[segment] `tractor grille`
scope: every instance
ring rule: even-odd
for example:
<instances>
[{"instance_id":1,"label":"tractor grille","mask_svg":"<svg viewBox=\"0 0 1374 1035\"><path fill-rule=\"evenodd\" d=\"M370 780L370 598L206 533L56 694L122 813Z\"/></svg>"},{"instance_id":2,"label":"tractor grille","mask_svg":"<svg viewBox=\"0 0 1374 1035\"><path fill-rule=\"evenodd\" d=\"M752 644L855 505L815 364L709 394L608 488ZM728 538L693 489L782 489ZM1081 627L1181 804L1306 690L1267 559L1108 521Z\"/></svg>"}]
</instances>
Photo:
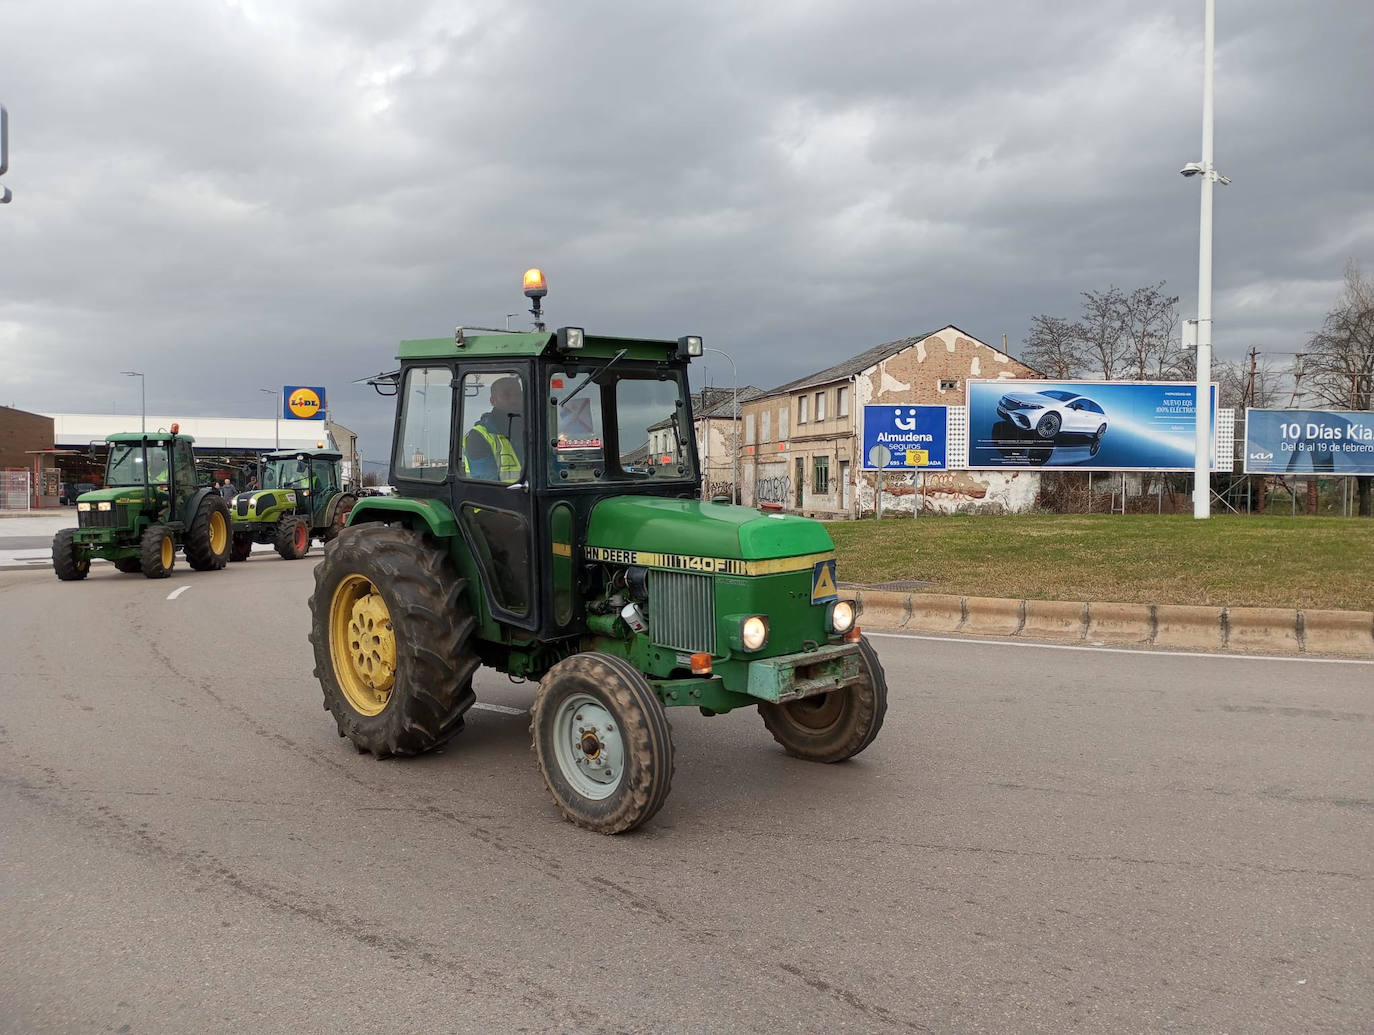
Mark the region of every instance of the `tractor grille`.
<instances>
[{"instance_id":1,"label":"tractor grille","mask_svg":"<svg viewBox=\"0 0 1374 1035\"><path fill-rule=\"evenodd\" d=\"M714 579L710 576L650 569L648 573L649 619L651 640L656 644L682 651L715 653Z\"/></svg>"},{"instance_id":2,"label":"tractor grille","mask_svg":"<svg viewBox=\"0 0 1374 1035\"><path fill-rule=\"evenodd\" d=\"M82 528L118 528L125 527L128 522L128 505L116 504L109 511L102 511L92 508L91 510L78 512L78 526Z\"/></svg>"},{"instance_id":3,"label":"tractor grille","mask_svg":"<svg viewBox=\"0 0 1374 1035\"><path fill-rule=\"evenodd\" d=\"M248 516L254 497L252 494L241 494L235 498L234 503L237 516L243 518Z\"/></svg>"}]
</instances>

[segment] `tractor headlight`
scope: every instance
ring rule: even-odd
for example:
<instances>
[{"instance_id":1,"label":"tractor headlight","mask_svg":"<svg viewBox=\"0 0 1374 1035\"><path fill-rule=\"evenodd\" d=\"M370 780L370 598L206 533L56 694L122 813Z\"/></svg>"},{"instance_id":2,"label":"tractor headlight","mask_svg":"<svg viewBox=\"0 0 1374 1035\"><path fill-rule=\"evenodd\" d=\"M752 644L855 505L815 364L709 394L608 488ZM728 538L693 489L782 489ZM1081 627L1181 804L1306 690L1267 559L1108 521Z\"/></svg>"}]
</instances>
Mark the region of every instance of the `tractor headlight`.
<instances>
[{"instance_id":1,"label":"tractor headlight","mask_svg":"<svg viewBox=\"0 0 1374 1035\"><path fill-rule=\"evenodd\" d=\"M96 506L98 511L107 512L112 509L112 505L110 501L99 501Z\"/></svg>"},{"instance_id":2,"label":"tractor headlight","mask_svg":"<svg viewBox=\"0 0 1374 1035\"><path fill-rule=\"evenodd\" d=\"M830 605L828 619L829 628L836 634L843 634L847 632L854 626L855 618L855 611L853 602L848 600L837 600Z\"/></svg>"},{"instance_id":3,"label":"tractor headlight","mask_svg":"<svg viewBox=\"0 0 1374 1035\"><path fill-rule=\"evenodd\" d=\"M80 512L88 512L93 508L90 502L78 502L77 509Z\"/></svg>"},{"instance_id":4,"label":"tractor headlight","mask_svg":"<svg viewBox=\"0 0 1374 1035\"><path fill-rule=\"evenodd\" d=\"M756 651L760 649L766 644L768 635L768 625L767 620L764 616L755 615L745 619L741 627L741 643L746 651Z\"/></svg>"}]
</instances>

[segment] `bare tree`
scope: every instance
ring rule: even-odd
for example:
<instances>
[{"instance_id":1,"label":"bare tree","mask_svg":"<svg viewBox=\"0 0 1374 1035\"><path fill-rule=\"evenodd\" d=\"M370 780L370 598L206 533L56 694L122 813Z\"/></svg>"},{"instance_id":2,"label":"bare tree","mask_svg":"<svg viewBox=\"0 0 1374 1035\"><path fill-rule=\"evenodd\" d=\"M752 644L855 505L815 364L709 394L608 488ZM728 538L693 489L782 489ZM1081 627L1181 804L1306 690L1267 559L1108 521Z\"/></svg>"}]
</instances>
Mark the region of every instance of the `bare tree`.
<instances>
[{"instance_id":1,"label":"bare tree","mask_svg":"<svg viewBox=\"0 0 1374 1035\"><path fill-rule=\"evenodd\" d=\"M1179 353L1178 349L1171 352L1170 347L1179 325L1177 308L1179 297L1164 294L1165 281L1154 285L1137 288L1128 295L1118 296L1119 318L1121 326L1126 373L1138 380L1171 377Z\"/></svg>"},{"instance_id":2,"label":"bare tree","mask_svg":"<svg viewBox=\"0 0 1374 1035\"><path fill-rule=\"evenodd\" d=\"M1082 291L1082 317L1078 325L1088 362L1097 368L1093 372L1108 380L1121 376L1125 358L1125 328L1123 322L1125 298L1120 290L1113 285L1104 292Z\"/></svg>"},{"instance_id":3,"label":"bare tree","mask_svg":"<svg viewBox=\"0 0 1374 1035\"><path fill-rule=\"evenodd\" d=\"M1265 408L1278 405L1279 399L1281 375L1271 364L1257 361L1258 351L1253 356L1241 361L1221 361L1213 364L1213 379L1218 383L1218 405L1223 408L1241 409L1247 407Z\"/></svg>"},{"instance_id":4,"label":"bare tree","mask_svg":"<svg viewBox=\"0 0 1374 1035\"><path fill-rule=\"evenodd\" d=\"M1031 328L1021 352L1021 359L1051 379L1070 379L1081 375L1085 364L1084 348L1079 327L1061 318L1041 314L1031 317Z\"/></svg>"},{"instance_id":5,"label":"bare tree","mask_svg":"<svg viewBox=\"0 0 1374 1035\"><path fill-rule=\"evenodd\" d=\"M1320 330L1310 337L1303 359L1304 378L1308 391L1329 406L1357 410L1369 410L1374 399L1374 282L1364 280L1357 262L1352 260L1346 265L1344 290L1335 308L1328 313ZM1357 479L1360 516L1371 516L1371 476L1362 476Z\"/></svg>"}]
</instances>

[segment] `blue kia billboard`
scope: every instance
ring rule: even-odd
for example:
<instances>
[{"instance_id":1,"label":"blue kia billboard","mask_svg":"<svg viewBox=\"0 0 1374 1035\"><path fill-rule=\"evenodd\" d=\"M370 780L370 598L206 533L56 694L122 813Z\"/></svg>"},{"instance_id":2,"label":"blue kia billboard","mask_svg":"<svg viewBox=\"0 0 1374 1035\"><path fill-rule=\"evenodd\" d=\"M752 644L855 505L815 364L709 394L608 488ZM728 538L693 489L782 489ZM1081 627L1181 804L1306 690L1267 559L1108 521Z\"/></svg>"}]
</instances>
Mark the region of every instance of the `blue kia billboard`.
<instances>
[{"instance_id":1,"label":"blue kia billboard","mask_svg":"<svg viewBox=\"0 0 1374 1035\"><path fill-rule=\"evenodd\" d=\"M1045 468L1118 471L1184 471L1194 469L1195 439L1195 385L1187 382L1145 382L1003 380L968 382L969 469ZM1212 439L1215 443L1216 386L1212 388Z\"/></svg>"},{"instance_id":2,"label":"blue kia billboard","mask_svg":"<svg viewBox=\"0 0 1374 1035\"><path fill-rule=\"evenodd\" d=\"M1244 472L1258 474L1374 475L1374 411L1334 411L1246 409Z\"/></svg>"},{"instance_id":3,"label":"blue kia billboard","mask_svg":"<svg viewBox=\"0 0 1374 1035\"><path fill-rule=\"evenodd\" d=\"M863 468L868 469L901 470L944 470L946 466L946 406L899 405L865 405L863 420ZM878 462L885 457L886 463Z\"/></svg>"}]
</instances>

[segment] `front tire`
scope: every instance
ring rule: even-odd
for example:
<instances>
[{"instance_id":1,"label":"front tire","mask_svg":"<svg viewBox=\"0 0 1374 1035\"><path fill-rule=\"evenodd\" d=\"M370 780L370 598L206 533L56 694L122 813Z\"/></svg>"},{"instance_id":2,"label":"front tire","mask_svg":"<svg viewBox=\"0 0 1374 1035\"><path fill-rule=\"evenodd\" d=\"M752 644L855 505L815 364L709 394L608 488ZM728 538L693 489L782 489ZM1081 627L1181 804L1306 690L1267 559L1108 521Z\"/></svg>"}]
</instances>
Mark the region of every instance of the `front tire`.
<instances>
[{"instance_id":1,"label":"front tire","mask_svg":"<svg viewBox=\"0 0 1374 1035\"><path fill-rule=\"evenodd\" d=\"M112 562L117 571L128 574L135 574L141 572L141 557L126 557L116 559Z\"/></svg>"},{"instance_id":2,"label":"front tire","mask_svg":"<svg viewBox=\"0 0 1374 1035\"><path fill-rule=\"evenodd\" d=\"M231 543L229 559L232 562L246 561L250 556L253 545L253 537L246 535L234 535Z\"/></svg>"},{"instance_id":3,"label":"front tire","mask_svg":"<svg viewBox=\"0 0 1374 1035\"><path fill-rule=\"evenodd\" d=\"M74 544L75 529L63 529L55 533L52 550L52 558L54 570L60 581L78 581L86 578L90 568L90 558Z\"/></svg>"},{"instance_id":4,"label":"front tire","mask_svg":"<svg viewBox=\"0 0 1374 1035\"><path fill-rule=\"evenodd\" d=\"M346 526L347 519L357 501L356 496L346 493L341 496L335 505L332 519L322 538L326 544L336 538Z\"/></svg>"},{"instance_id":5,"label":"front tire","mask_svg":"<svg viewBox=\"0 0 1374 1035\"><path fill-rule=\"evenodd\" d=\"M1037 424L1035 430L1039 437L1046 440L1053 439L1059 432L1062 425L1062 418L1056 413L1050 413L1043 416Z\"/></svg>"},{"instance_id":6,"label":"front tire","mask_svg":"<svg viewBox=\"0 0 1374 1035\"><path fill-rule=\"evenodd\" d=\"M152 525L144 531L140 544L140 566L144 575L150 579L170 577L175 561L175 542L171 532L166 526Z\"/></svg>"},{"instance_id":7,"label":"front tire","mask_svg":"<svg viewBox=\"0 0 1374 1035\"><path fill-rule=\"evenodd\" d=\"M632 830L651 818L667 800L674 769L674 753L669 724L662 704L643 674L621 658L597 652L585 652L559 662L544 675L534 702L531 725L532 744L544 781L566 819L578 826L609 835Z\"/></svg>"},{"instance_id":8,"label":"front tire","mask_svg":"<svg viewBox=\"0 0 1374 1035\"><path fill-rule=\"evenodd\" d=\"M223 569L230 559L230 511L224 497L211 493L204 498L199 506L188 530L185 542L185 554L188 562L194 570L202 571Z\"/></svg>"},{"instance_id":9,"label":"front tire","mask_svg":"<svg viewBox=\"0 0 1374 1035\"><path fill-rule=\"evenodd\" d=\"M830 763L842 761L860 753L872 743L882 726L887 706L887 689L884 671L875 652L866 638L861 638L859 645L860 667L865 677L863 681L845 689L782 704L760 703L758 707L765 725L776 741L791 755L805 760Z\"/></svg>"},{"instance_id":10,"label":"front tire","mask_svg":"<svg viewBox=\"0 0 1374 1035\"><path fill-rule=\"evenodd\" d=\"M288 514L282 517L277 524L274 541L275 549L283 559L293 560L305 557L310 550L310 531L308 518Z\"/></svg>"},{"instance_id":11,"label":"front tire","mask_svg":"<svg viewBox=\"0 0 1374 1035\"><path fill-rule=\"evenodd\" d=\"M368 524L348 529L329 546L315 572L310 639L327 710L334 715L341 736L379 757L420 754L444 743L463 728L463 713L476 701L470 684L479 662L470 642L476 625L463 599L466 582L455 572L443 553L407 528Z\"/></svg>"}]
</instances>

